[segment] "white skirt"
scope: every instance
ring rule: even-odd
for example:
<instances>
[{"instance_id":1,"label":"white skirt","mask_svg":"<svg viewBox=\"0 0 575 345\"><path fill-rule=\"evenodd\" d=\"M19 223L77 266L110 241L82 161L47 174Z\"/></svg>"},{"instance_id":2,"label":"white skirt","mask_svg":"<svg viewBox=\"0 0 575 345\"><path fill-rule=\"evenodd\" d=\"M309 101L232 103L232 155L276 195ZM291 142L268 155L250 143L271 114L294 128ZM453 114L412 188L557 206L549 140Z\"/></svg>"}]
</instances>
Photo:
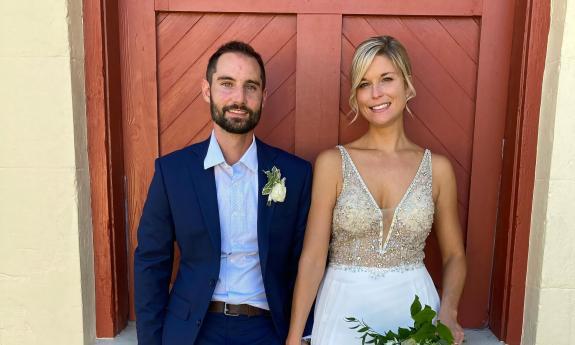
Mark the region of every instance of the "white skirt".
<instances>
[{"instance_id":1,"label":"white skirt","mask_svg":"<svg viewBox=\"0 0 575 345\"><path fill-rule=\"evenodd\" d=\"M422 305L430 305L435 311L439 311L439 297L432 280L425 266L421 265L414 268L400 271L378 271L374 269L367 271L356 268L345 269L328 266L325 276L319 289L315 310L312 334L312 345L346 345L361 344L360 334L349 328L355 324L344 321L346 317L354 317L363 321L373 329L382 334L390 330L396 332L399 327L409 327L414 325L410 313L410 307L417 294Z\"/></svg>"}]
</instances>

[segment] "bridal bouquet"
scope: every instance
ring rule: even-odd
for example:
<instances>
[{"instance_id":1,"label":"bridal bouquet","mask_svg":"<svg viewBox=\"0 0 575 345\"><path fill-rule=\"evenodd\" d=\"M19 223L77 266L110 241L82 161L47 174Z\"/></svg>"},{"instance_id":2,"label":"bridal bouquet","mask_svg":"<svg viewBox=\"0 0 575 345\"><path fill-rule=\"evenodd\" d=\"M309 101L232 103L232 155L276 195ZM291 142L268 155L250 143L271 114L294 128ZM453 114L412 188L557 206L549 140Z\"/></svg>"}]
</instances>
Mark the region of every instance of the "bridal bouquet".
<instances>
[{"instance_id":1,"label":"bridal bouquet","mask_svg":"<svg viewBox=\"0 0 575 345\"><path fill-rule=\"evenodd\" d=\"M364 322L352 317L347 317L345 321L355 324L351 329L356 329L361 335L362 345L366 344L383 345L452 345L454 339L452 334L448 327L443 324L438 320L436 324L432 321L437 313L429 306L422 307L417 294L410 308L412 319L415 321L413 327L405 328L399 328L397 333L390 331L384 334L379 334Z\"/></svg>"}]
</instances>

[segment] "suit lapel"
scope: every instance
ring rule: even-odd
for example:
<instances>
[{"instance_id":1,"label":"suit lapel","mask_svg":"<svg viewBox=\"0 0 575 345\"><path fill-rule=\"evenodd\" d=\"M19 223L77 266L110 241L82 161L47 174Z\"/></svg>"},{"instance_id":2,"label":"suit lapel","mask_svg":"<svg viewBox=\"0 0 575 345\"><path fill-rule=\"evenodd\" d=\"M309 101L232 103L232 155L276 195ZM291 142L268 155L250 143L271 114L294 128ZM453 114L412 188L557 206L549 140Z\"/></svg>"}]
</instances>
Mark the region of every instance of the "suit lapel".
<instances>
[{"instance_id":1,"label":"suit lapel","mask_svg":"<svg viewBox=\"0 0 575 345\"><path fill-rule=\"evenodd\" d=\"M221 236L217 198L217 191L215 181L214 168L204 169L203 163L206 156L209 144L209 139L193 147L193 152L197 157L190 156L189 168L198 198L198 202L213 245L215 250L219 253L221 249Z\"/></svg>"},{"instance_id":2,"label":"suit lapel","mask_svg":"<svg viewBox=\"0 0 575 345\"><path fill-rule=\"evenodd\" d=\"M258 162L258 211L257 222L258 242L260 259L260 263L263 275L265 275L268 255L269 253L269 232L272 219L276 204L272 202L271 206L267 206L267 196L262 195L261 192L264 186L267 182L267 178L264 172L272 169L276 153L274 149L260 141L259 139L256 139Z\"/></svg>"}]
</instances>

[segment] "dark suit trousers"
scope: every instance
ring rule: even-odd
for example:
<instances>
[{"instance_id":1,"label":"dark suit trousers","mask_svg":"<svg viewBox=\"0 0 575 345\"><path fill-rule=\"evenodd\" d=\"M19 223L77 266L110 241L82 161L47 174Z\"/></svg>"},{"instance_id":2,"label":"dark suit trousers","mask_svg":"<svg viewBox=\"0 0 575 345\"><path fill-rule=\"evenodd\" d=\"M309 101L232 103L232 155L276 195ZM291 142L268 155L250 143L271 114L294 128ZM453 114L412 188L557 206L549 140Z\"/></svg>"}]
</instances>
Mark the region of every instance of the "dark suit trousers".
<instances>
[{"instance_id":1,"label":"dark suit trousers","mask_svg":"<svg viewBox=\"0 0 575 345\"><path fill-rule=\"evenodd\" d=\"M256 316L252 317L242 316L227 316L223 314L207 312L194 345L283 345L275 331L272 320L270 316Z\"/></svg>"}]
</instances>

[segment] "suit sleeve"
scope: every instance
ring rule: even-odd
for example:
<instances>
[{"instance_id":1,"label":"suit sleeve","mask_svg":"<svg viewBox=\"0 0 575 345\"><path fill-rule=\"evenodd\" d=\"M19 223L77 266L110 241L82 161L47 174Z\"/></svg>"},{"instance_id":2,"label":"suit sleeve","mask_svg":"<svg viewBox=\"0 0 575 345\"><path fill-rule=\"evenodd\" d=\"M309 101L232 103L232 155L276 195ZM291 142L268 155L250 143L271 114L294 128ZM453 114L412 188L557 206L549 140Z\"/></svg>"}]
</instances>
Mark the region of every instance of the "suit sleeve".
<instances>
[{"instance_id":1,"label":"suit sleeve","mask_svg":"<svg viewBox=\"0 0 575 345\"><path fill-rule=\"evenodd\" d=\"M160 160L155 161L155 171L144 207L137 234L138 244L134 257L135 305L138 345L162 345L162 330L169 293L169 285L172 272L172 266L174 251L174 225L165 186Z\"/></svg>"},{"instance_id":2,"label":"suit sleeve","mask_svg":"<svg viewBox=\"0 0 575 345\"><path fill-rule=\"evenodd\" d=\"M292 255L292 260L291 267L294 268L293 273L292 288L292 292L295 284L295 279L297 276L297 270L302 249L308 215L311 203L312 172L311 164L306 161L306 175L300 198L298 207L296 236L295 238ZM313 312L314 308L312 306L304 331L304 336L310 335L311 333L313 322Z\"/></svg>"}]
</instances>

